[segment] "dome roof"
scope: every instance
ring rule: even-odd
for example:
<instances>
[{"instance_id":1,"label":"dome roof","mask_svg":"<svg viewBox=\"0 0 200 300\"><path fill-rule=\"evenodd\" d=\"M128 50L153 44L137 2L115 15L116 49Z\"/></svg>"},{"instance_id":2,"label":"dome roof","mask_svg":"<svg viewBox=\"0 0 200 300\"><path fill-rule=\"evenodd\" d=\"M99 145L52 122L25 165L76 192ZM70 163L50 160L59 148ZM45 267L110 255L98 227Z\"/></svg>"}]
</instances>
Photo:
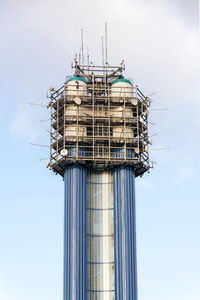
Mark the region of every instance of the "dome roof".
<instances>
[{"instance_id":1,"label":"dome roof","mask_svg":"<svg viewBox=\"0 0 200 300\"><path fill-rule=\"evenodd\" d=\"M69 78L66 82L67 83L71 81L81 81L87 83L86 79L82 77L73 77Z\"/></svg>"},{"instance_id":2,"label":"dome roof","mask_svg":"<svg viewBox=\"0 0 200 300\"><path fill-rule=\"evenodd\" d=\"M129 84L132 85L132 82L130 80L122 78L121 78L114 80L111 84L111 85L115 84L119 82L124 82Z\"/></svg>"}]
</instances>

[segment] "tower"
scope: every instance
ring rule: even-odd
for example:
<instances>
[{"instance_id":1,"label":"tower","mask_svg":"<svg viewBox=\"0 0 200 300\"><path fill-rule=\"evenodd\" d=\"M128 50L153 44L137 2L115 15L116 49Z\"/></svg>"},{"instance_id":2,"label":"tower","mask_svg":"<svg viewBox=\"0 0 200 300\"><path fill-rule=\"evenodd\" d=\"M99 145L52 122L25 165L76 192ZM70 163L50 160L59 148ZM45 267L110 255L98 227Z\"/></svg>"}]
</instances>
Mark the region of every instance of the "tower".
<instances>
[{"instance_id":1,"label":"tower","mask_svg":"<svg viewBox=\"0 0 200 300\"><path fill-rule=\"evenodd\" d=\"M135 215L135 178L142 175L149 170L148 135L148 110L150 103L149 98L144 96L137 86L129 79L124 78L123 73L125 67L123 63L118 66L111 66L106 63L104 66L82 65L75 60L72 66L74 72L73 76L69 76L63 86L56 90L51 91L49 107L51 111L50 148L50 169L64 178L65 196L64 251L64 300L137 300L136 226Z\"/></svg>"}]
</instances>

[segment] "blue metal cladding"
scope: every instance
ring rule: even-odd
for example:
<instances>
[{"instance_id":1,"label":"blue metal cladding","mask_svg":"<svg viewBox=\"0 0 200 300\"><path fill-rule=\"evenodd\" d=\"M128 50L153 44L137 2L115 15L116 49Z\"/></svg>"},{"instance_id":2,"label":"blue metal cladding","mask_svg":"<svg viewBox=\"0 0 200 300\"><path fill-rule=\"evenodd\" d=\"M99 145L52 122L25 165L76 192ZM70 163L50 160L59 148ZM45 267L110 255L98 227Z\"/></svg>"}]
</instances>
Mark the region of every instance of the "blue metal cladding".
<instances>
[{"instance_id":1,"label":"blue metal cladding","mask_svg":"<svg viewBox=\"0 0 200 300\"><path fill-rule=\"evenodd\" d=\"M65 214L64 220L64 300L86 300L86 282L87 278L86 265L86 206L87 194L86 189L87 181L87 171L86 167L73 165L66 167L64 175L65 197L65 206L64 210Z\"/></svg>"},{"instance_id":2,"label":"blue metal cladding","mask_svg":"<svg viewBox=\"0 0 200 300\"><path fill-rule=\"evenodd\" d=\"M115 300L137 300L137 279L136 244L136 231L135 208L135 178L134 169L127 167L119 167L114 169L113 173L114 175L114 218L115 250Z\"/></svg>"},{"instance_id":3,"label":"blue metal cladding","mask_svg":"<svg viewBox=\"0 0 200 300\"><path fill-rule=\"evenodd\" d=\"M68 157L72 158L70 157L72 157L76 158L77 156L80 157L87 157L88 155L88 150L85 146L85 148L81 147L78 148L78 150L74 147L66 147L67 153L66 159Z\"/></svg>"},{"instance_id":4,"label":"blue metal cladding","mask_svg":"<svg viewBox=\"0 0 200 300\"><path fill-rule=\"evenodd\" d=\"M113 148L112 151L112 157L119 158L123 158L130 159L135 157L135 154L133 150L131 149L126 149L126 152L125 149Z\"/></svg>"}]
</instances>

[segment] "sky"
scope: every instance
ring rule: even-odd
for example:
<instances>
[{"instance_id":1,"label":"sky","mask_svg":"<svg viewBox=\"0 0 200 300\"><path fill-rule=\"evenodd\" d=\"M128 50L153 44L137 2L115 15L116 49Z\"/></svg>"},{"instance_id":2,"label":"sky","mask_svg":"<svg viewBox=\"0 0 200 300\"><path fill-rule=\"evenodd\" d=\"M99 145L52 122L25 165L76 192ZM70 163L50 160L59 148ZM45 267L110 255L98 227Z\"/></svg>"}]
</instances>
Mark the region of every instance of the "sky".
<instances>
[{"instance_id":1,"label":"sky","mask_svg":"<svg viewBox=\"0 0 200 300\"><path fill-rule=\"evenodd\" d=\"M191 24L191 26L198 26L199 20L199 0L174 0L165 0L172 3L177 11L179 10L187 21L188 25Z\"/></svg>"},{"instance_id":2,"label":"sky","mask_svg":"<svg viewBox=\"0 0 200 300\"><path fill-rule=\"evenodd\" d=\"M85 47L89 51L91 61L101 63L101 36L104 31L104 21L108 22L108 58L110 64L119 64L123 58L126 64L125 76L134 80L146 95L156 93L152 97L152 108L167 108L167 110L152 111L150 115L150 133L154 141L153 149L166 147L170 150L151 150L151 160L156 161L151 172L136 180L137 230L138 272L139 300L200 300L200 294L200 233L199 159L200 137L200 102L199 98L200 52L199 33L187 14L188 9L178 9L180 1L150 0L102 0L97 3L91 0L73 2L61 0L11 1L1 1L0 18L1 22L0 75L1 87L0 91L1 101L0 120L2 141L1 154L0 224L0 300L53 300L62 299L63 255L63 179L51 173L45 166L48 155L48 148L29 146L29 141L48 145L48 110L44 107L30 106L31 102L42 104L47 103L46 92L49 86L58 87L63 84L66 75L72 74L71 61L80 48L80 29L84 28Z\"/></svg>"}]
</instances>

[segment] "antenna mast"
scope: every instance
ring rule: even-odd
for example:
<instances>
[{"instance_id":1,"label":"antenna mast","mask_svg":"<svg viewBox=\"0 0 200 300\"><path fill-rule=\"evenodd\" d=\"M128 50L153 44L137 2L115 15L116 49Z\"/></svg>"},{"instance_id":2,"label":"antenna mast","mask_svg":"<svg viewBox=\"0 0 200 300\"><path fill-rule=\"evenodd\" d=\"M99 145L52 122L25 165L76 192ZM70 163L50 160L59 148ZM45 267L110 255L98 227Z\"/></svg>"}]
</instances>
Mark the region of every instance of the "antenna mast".
<instances>
[{"instance_id":1,"label":"antenna mast","mask_svg":"<svg viewBox=\"0 0 200 300\"><path fill-rule=\"evenodd\" d=\"M105 64L108 64L107 55L107 22L105 22Z\"/></svg>"},{"instance_id":2,"label":"antenna mast","mask_svg":"<svg viewBox=\"0 0 200 300\"><path fill-rule=\"evenodd\" d=\"M82 56L81 54L82 58L82 65L84 65L84 47L83 34L83 29L81 29L81 52Z\"/></svg>"},{"instance_id":3,"label":"antenna mast","mask_svg":"<svg viewBox=\"0 0 200 300\"><path fill-rule=\"evenodd\" d=\"M103 67L105 65L104 56L104 43L103 36L101 37L102 45L102 59Z\"/></svg>"}]
</instances>

